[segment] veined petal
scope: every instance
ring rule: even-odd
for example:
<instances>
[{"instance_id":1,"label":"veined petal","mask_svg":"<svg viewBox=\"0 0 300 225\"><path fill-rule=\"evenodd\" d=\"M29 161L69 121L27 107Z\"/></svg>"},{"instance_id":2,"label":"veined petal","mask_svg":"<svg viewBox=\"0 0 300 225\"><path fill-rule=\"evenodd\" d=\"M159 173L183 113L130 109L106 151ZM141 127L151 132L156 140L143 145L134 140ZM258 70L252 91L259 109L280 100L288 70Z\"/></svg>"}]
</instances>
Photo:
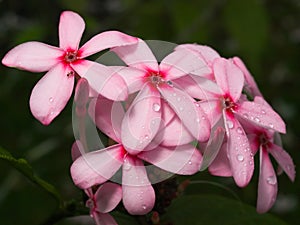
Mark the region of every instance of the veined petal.
<instances>
[{"instance_id":1,"label":"veined petal","mask_svg":"<svg viewBox=\"0 0 300 225\"><path fill-rule=\"evenodd\" d=\"M242 91L244 83L244 77L242 71L235 65L229 60L227 60L223 58L219 58L214 61L213 68L215 78L217 83L223 91L224 94L229 94L233 101L235 102L240 98Z\"/></svg>"},{"instance_id":2,"label":"veined petal","mask_svg":"<svg viewBox=\"0 0 300 225\"><path fill-rule=\"evenodd\" d=\"M90 116L100 130L115 141L120 143L121 137L121 125L125 112L121 102L115 102L100 96L96 99L92 99L89 105L89 109L88 111Z\"/></svg>"},{"instance_id":3,"label":"veined petal","mask_svg":"<svg viewBox=\"0 0 300 225\"><path fill-rule=\"evenodd\" d=\"M61 64L58 64L42 77L35 86L32 91L30 99L30 107L31 111L35 118L39 120L42 124L46 125L50 124L55 117L61 112L67 103L72 93L74 84L74 75L70 74L72 72L70 68L66 67Z\"/></svg>"},{"instance_id":4,"label":"veined petal","mask_svg":"<svg viewBox=\"0 0 300 225\"><path fill-rule=\"evenodd\" d=\"M105 183L99 187L95 194L96 206L97 211L101 212L102 213L106 213L111 211L118 205L122 198L122 189L120 185L114 183L108 182L106 183Z\"/></svg>"},{"instance_id":5,"label":"veined petal","mask_svg":"<svg viewBox=\"0 0 300 225\"><path fill-rule=\"evenodd\" d=\"M160 92L164 98L170 105L177 115L181 120L188 130L197 140L202 141L207 141L209 137L210 133L210 124L204 111L197 105L196 105L194 100L188 95L184 92L176 88L172 87L165 87L158 88Z\"/></svg>"},{"instance_id":6,"label":"veined petal","mask_svg":"<svg viewBox=\"0 0 300 225\"><path fill-rule=\"evenodd\" d=\"M158 146L155 150L141 152L138 156L140 158L160 168L165 170L176 174L189 175L193 174L199 171L200 165L202 161L202 155L194 146L190 144L185 144L187 145L183 145L171 147Z\"/></svg>"},{"instance_id":7,"label":"veined petal","mask_svg":"<svg viewBox=\"0 0 300 225\"><path fill-rule=\"evenodd\" d=\"M296 173L295 171L295 167L293 161L291 157L285 150L278 146L274 144L272 144L268 149L270 153L276 160L285 173L286 173L292 182L293 180L294 182Z\"/></svg>"},{"instance_id":8,"label":"veined petal","mask_svg":"<svg viewBox=\"0 0 300 225\"><path fill-rule=\"evenodd\" d=\"M154 90L147 84L145 85L127 111L125 115L122 123L121 132L121 136L122 142L126 150L132 154L136 154L144 149L152 140L154 138L160 127L161 121L161 99L160 95L158 91Z\"/></svg>"},{"instance_id":9,"label":"veined petal","mask_svg":"<svg viewBox=\"0 0 300 225\"><path fill-rule=\"evenodd\" d=\"M161 72L162 71L166 75L165 79L170 80L176 79L189 74L194 73L197 71L197 75L199 76L209 74L212 72L211 70L202 59L191 53L190 51L182 49L182 50L175 51L166 56L162 61L159 66Z\"/></svg>"},{"instance_id":10,"label":"veined petal","mask_svg":"<svg viewBox=\"0 0 300 225\"><path fill-rule=\"evenodd\" d=\"M123 170L122 182L123 198L123 203L128 212L133 215L142 215L146 214L151 211L154 205L155 201L155 195L154 190L151 184L148 179L146 170L141 160L137 158L128 155L124 161Z\"/></svg>"},{"instance_id":11,"label":"veined petal","mask_svg":"<svg viewBox=\"0 0 300 225\"><path fill-rule=\"evenodd\" d=\"M129 66L145 70L159 71L157 60L148 46L143 40L139 39L138 43L132 45L120 47L116 47L112 49L110 49L114 52Z\"/></svg>"},{"instance_id":12,"label":"veined petal","mask_svg":"<svg viewBox=\"0 0 300 225\"><path fill-rule=\"evenodd\" d=\"M9 67L15 67L19 69L26 70L33 72L42 72L50 70L54 66L59 63L59 58L65 53L61 49L39 42L31 41L33 42L27 42L19 45L10 50L4 57L2 60L2 64Z\"/></svg>"},{"instance_id":13,"label":"veined petal","mask_svg":"<svg viewBox=\"0 0 300 225\"><path fill-rule=\"evenodd\" d=\"M72 50L77 50L84 30L85 28L85 23L81 16L80 17L77 13L70 11L63 11L60 17L59 28L59 47L65 50L71 49Z\"/></svg>"},{"instance_id":14,"label":"veined petal","mask_svg":"<svg viewBox=\"0 0 300 225\"><path fill-rule=\"evenodd\" d=\"M239 187L243 187L248 184L253 174L254 168L254 163L253 156L251 151L249 142L245 133L242 127L236 118L231 118L225 114L224 118L225 126L228 137L227 152L230 163L232 170L234 179L236 183Z\"/></svg>"},{"instance_id":15,"label":"veined petal","mask_svg":"<svg viewBox=\"0 0 300 225\"><path fill-rule=\"evenodd\" d=\"M107 49L115 47L131 45L136 43L138 42L138 38L131 36L128 35L118 31L106 31L101 33L100 33L95 36L85 43L80 49L82 58L86 57L101 51Z\"/></svg>"},{"instance_id":16,"label":"veined petal","mask_svg":"<svg viewBox=\"0 0 300 225\"><path fill-rule=\"evenodd\" d=\"M277 180L276 175L271 162L270 160L267 152L261 149L260 152L260 165L259 180L258 185L257 206L257 212L261 213L265 213L266 212L272 207L276 199L277 193Z\"/></svg>"},{"instance_id":17,"label":"veined petal","mask_svg":"<svg viewBox=\"0 0 300 225\"><path fill-rule=\"evenodd\" d=\"M83 189L87 189L94 185L101 184L111 178L117 171L123 163L122 159L123 149L122 145L118 144L104 149L92 152L87 153L83 155L74 161L71 167L71 175L74 182L77 186Z\"/></svg>"},{"instance_id":18,"label":"veined petal","mask_svg":"<svg viewBox=\"0 0 300 225\"><path fill-rule=\"evenodd\" d=\"M115 70L101 64L86 60L81 60L80 63L72 64L72 66L77 73L81 76L87 79L91 88L98 93L109 99L117 101L125 100L128 96L128 91L125 82L122 77L117 74Z\"/></svg>"},{"instance_id":19,"label":"veined petal","mask_svg":"<svg viewBox=\"0 0 300 225\"><path fill-rule=\"evenodd\" d=\"M242 102L236 110L236 113L244 117L244 119L254 122L256 125L270 129L272 129L281 133L285 133L286 131L285 124L283 120L281 118L272 108L267 105L263 104L259 104L255 102L245 101L246 102Z\"/></svg>"}]
</instances>

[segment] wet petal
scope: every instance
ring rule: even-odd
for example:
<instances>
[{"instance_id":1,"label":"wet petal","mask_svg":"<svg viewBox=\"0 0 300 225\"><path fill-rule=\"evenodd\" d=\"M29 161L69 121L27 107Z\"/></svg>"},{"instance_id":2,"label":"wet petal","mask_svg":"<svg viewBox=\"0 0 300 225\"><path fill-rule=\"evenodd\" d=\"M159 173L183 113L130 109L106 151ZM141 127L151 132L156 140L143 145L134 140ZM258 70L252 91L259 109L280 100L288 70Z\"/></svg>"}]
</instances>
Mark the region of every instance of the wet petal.
<instances>
[{"instance_id":1,"label":"wet petal","mask_svg":"<svg viewBox=\"0 0 300 225\"><path fill-rule=\"evenodd\" d=\"M26 70L33 72L42 72L50 70L54 66L60 62L59 58L65 53L61 49L39 42L35 42L27 42L19 45L10 50L4 57L2 60L2 64L9 67L15 67L19 69Z\"/></svg>"},{"instance_id":2,"label":"wet petal","mask_svg":"<svg viewBox=\"0 0 300 225\"><path fill-rule=\"evenodd\" d=\"M83 19L76 13L71 11L63 11L60 17L59 28L59 45L61 49L67 50L69 49L74 51L78 49L79 45L83 32L85 28L85 23Z\"/></svg>"},{"instance_id":3,"label":"wet petal","mask_svg":"<svg viewBox=\"0 0 300 225\"><path fill-rule=\"evenodd\" d=\"M121 145L117 144L104 149L92 152L87 153L83 155L74 161L71 167L71 174L74 184L83 189L89 188L94 185L101 184L111 178L121 166L123 162L122 163L122 158L123 150Z\"/></svg>"},{"instance_id":4,"label":"wet petal","mask_svg":"<svg viewBox=\"0 0 300 225\"><path fill-rule=\"evenodd\" d=\"M148 46L143 40L139 39L139 43L131 45L122 47L117 47L112 49L113 53L114 52L129 66L145 70L159 71L157 60Z\"/></svg>"},{"instance_id":5,"label":"wet petal","mask_svg":"<svg viewBox=\"0 0 300 225\"><path fill-rule=\"evenodd\" d=\"M92 119L99 129L103 132L108 136L117 142L120 142L121 138L121 125L125 112L121 102L115 102L100 96L96 99L94 99L90 102L89 107L89 114Z\"/></svg>"},{"instance_id":6,"label":"wet petal","mask_svg":"<svg viewBox=\"0 0 300 225\"><path fill-rule=\"evenodd\" d=\"M270 153L276 160L285 173L286 173L292 182L293 180L294 182L296 173L295 171L295 167L293 161L291 157L285 150L278 146L274 144L272 144L268 149Z\"/></svg>"},{"instance_id":7,"label":"wet petal","mask_svg":"<svg viewBox=\"0 0 300 225\"><path fill-rule=\"evenodd\" d=\"M263 150L260 150L260 165L259 180L258 185L257 206L257 212L262 213L264 213L268 211L273 205L276 199L277 193L277 180L276 175L271 162L270 160L267 152Z\"/></svg>"},{"instance_id":8,"label":"wet petal","mask_svg":"<svg viewBox=\"0 0 300 225\"><path fill-rule=\"evenodd\" d=\"M40 79L33 89L31 94L30 101L30 107L31 111L35 118L39 120L42 124L46 125L50 124L55 117L61 112L67 103L72 93L74 84L74 75L70 73L72 72L69 68L59 64L53 68Z\"/></svg>"},{"instance_id":9,"label":"wet petal","mask_svg":"<svg viewBox=\"0 0 300 225\"><path fill-rule=\"evenodd\" d=\"M93 90L107 98L117 101L125 100L128 96L128 92L127 87L124 80L115 71L115 70L101 64L86 60L81 60L80 63L72 64L72 66L77 73L81 76L88 80L90 86Z\"/></svg>"},{"instance_id":10,"label":"wet petal","mask_svg":"<svg viewBox=\"0 0 300 225\"><path fill-rule=\"evenodd\" d=\"M137 38L118 31L108 31L98 34L85 43L80 49L81 53L81 57L86 57L96 53L103 50L115 47L121 46L125 46L137 43L138 39Z\"/></svg>"},{"instance_id":11,"label":"wet petal","mask_svg":"<svg viewBox=\"0 0 300 225\"><path fill-rule=\"evenodd\" d=\"M270 129L272 129L282 133L286 132L285 124L283 120L281 118L273 109L268 106L263 104L259 104L255 102L246 101L246 102L241 103L239 107L235 110L239 115L243 116L246 120L254 122L256 125Z\"/></svg>"},{"instance_id":12,"label":"wet petal","mask_svg":"<svg viewBox=\"0 0 300 225\"><path fill-rule=\"evenodd\" d=\"M161 100L160 95L158 91L154 90L147 84L146 84L135 99L126 113L122 123L121 132L121 136L122 142L126 149L128 151L132 154L136 154L144 149L152 140L158 131L160 127L161 119Z\"/></svg>"},{"instance_id":13,"label":"wet petal","mask_svg":"<svg viewBox=\"0 0 300 225\"><path fill-rule=\"evenodd\" d=\"M205 75L211 73L211 70L202 59L191 53L187 50L179 50L171 53L165 57L159 65L160 71L167 75L164 77L168 80L172 80L187 75L196 71L198 76Z\"/></svg>"},{"instance_id":14,"label":"wet petal","mask_svg":"<svg viewBox=\"0 0 300 225\"><path fill-rule=\"evenodd\" d=\"M123 195L123 203L128 212L133 215L142 215L146 214L151 211L154 205L155 201L155 195L154 190L151 184L148 179L147 175L146 170L141 160L135 158L128 155L124 161L123 170L122 185Z\"/></svg>"},{"instance_id":15,"label":"wet petal","mask_svg":"<svg viewBox=\"0 0 300 225\"><path fill-rule=\"evenodd\" d=\"M236 183L239 187L243 187L247 185L251 179L254 169L254 164L253 155L251 151L249 142L245 133L239 122L234 118L225 115L224 118L226 126L226 131L228 136L228 140L227 151L228 156L232 170L234 179Z\"/></svg>"},{"instance_id":16,"label":"wet petal","mask_svg":"<svg viewBox=\"0 0 300 225\"><path fill-rule=\"evenodd\" d=\"M173 147L169 147L159 146L154 150L141 152L138 156L140 158L160 168L165 170L176 174L189 175L193 174L199 171L200 165L202 161L202 155L193 145L187 144L185 145L177 146Z\"/></svg>"},{"instance_id":17,"label":"wet petal","mask_svg":"<svg viewBox=\"0 0 300 225\"><path fill-rule=\"evenodd\" d=\"M160 92L163 96L165 100L166 100L188 130L197 140L202 141L207 141L209 137L210 133L210 124L204 111L197 105L196 105L194 100L188 95L184 92L176 88L168 87L159 88Z\"/></svg>"},{"instance_id":18,"label":"wet petal","mask_svg":"<svg viewBox=\"0 0 300 225\"><path fill-rule=\"evenodd\" d=\"M223 90L224 94L229 94L232 99L235 102L240 98L242 91L244 83L244 77L242 71L235 65L229 60L227 60L223 58L219 58L214 61L213 68L215 78L217 83L220 87Z\"/></svg>"},{"instance_id":19,"label":"wet petal","mask_svg":"<svg viewBox=\"0 0 300 225\"><path fill-rule=\"evenodd\" d=\"M213 126L219 121L222 116L222 107L219 99L212 99L214 100L210 100L206 101L207 100L197 102L196 104L198 104L203 110L207 116L211 124L211 126Z\"/></svg>"},{"instance_id":20,"label":"wet petal","mask_svg":"<svg viewBox=\"0 0 300 225\"><path fill-rule=\"evenodd\" d=\"M118 205L122 198L122 189L120 185L114 183L108 182L106 183L105 183L101 186L98 189L95 194L95 198L96 202L97 210L98 211L102 213L106 213L111 211Z\"/></svg>"}]
</instances>

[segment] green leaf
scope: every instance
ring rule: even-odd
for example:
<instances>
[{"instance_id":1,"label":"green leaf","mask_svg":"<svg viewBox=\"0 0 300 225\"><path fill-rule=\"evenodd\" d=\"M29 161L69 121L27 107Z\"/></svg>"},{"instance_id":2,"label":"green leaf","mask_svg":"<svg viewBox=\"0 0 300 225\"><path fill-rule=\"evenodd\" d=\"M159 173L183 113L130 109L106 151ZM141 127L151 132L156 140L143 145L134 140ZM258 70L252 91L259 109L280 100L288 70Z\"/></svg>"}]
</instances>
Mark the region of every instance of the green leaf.
<instances>
[{"instance_id":1,"label":"green leaf","mask_svg":"<svg viewBox=\"0 0 300 225\"><path fill-rule=\"evenodd\" d=\"M171 206L167 210L167 212L163 220L170 221L174 225L183 225L187 224L200 225L214 224L231 225L255 225L259 224L268 225L286 225L286 223L280 220L274 216L270 214L258 214L254 207L245 204L239 201L231 199L218 196L208 195L204 196L200 195L189 195L180 197L172 202Z\"/></svg>"},{"instance_id":2,"label":"green leaf","mask_svg":"<svg viewBox=\"0 0 300 225\"><path fill-rule=\"evenodd\" d=\"M30 181L34 183L47 192L55 198L58 202L60 207L63 207L63 201L59 193L55 188L55 187L44 180L35 175L33 170L29 163L25 160L26 159L20 158L18 159L14 157L6 150L1 147L0 148L0 159L1 159L7 162L16 169L29 179Z\"/></svg>"}]
</instances>

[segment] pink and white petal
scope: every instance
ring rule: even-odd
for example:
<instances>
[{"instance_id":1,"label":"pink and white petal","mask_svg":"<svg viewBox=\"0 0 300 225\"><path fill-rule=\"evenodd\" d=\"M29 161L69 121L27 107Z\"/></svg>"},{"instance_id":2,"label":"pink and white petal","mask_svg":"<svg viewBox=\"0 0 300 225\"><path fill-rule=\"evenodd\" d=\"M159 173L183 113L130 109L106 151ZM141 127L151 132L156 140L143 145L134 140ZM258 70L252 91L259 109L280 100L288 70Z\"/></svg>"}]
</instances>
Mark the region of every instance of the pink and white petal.
<instances>
[{"instance_id":1,"label":"pink and white petal","mask_svg":"<svg viewBox=\"0 0 300 225\"><path fill-rule=\"evenodd\" d=\"M239 121L234 118L228 116L224 113L224 118L225 126L228 138L227 151L228 156L232 170L234 179L236 183L239 187L245 187L250 181L253 174L254 168L254 164L253 155L251 151L249 142L243 128L240 124Z\"/></svg>"},{"instance_id":2,"label":"pink and white petal","mask_svg":"<svg viewBox=\"0 0 300 225\"><path fill-rule=\"evenodd\" d=\"M115 47L126 46L130 45L135 44L138 42L138 38L134 37L118 31L106 31L96 35L93 37L88 41L80 48L81 56L83 58L94 54L103 50L113 48Z\"/></svg>"},{"instance_id":3,"label":"pink and white petal","mask_svg":"<svg viewBox=\"0 0 300 225\"><path fill-rule=\"evenodd\" d=\"M240 68L244 75L245 81L245 89L250 92L251 95L254 96L262 96L262 95L255 81L253 76L252 76L243 62L239 57L233 57L233 62L236 66Z\"/></svg>"},{"instance_id":4,"label":"pink and white petal","mask_svg":"<svg viewBox=\"0 0 300 225\"><path fill-rule=\"evenodd\" d=\"M195 103L194 99L184 92L176 88L164 86L159 88L160 92L164 98L166 100L188 130L196 139L200 141L204 141L208 140L210 132L210 124L204 111L197 105Z\"/></svg>"},{"instance_id":5,"label":"pink and white petal","mask_svg":"<svg viewBox=\"0 0 300 225\"><path fill-rule=\"evenodd\" d=\"M118 225L114 218L108 213L104 213L94 212L92 215L96 225Z\"/></svg>"},{"instance_id":6,"label":"pink and white petal","mask_svg":"<svg viewBox=\"0 0 300 225\"><path fill-rule=\"evenodd\" d=\"M114 52L129 66L144 70L160 71L159 70L157 60L149 47L143 40L139 39L138 38L138 43L132 45L120 47L116 47L112 49L110 49Z\"/></svg>"},{"instance_id":7,"label":"pink and white petal","mask_svg":"<svg viewBox=\"0 0 300 225\"><path fill-rule=\"evenodd\" d=\"M67 103L72 93L74 84L74 76L70 75L71 69L61 64L58 64L43 76L38 82L33 89L30 98L30 107L31 111L35 118L39 120L42 124L46 125L50 124L55 117L61 112Z\"/></svg>"},{"instance_id":8,"label":"pink and white petal","mask_svg":"<svg viewBox=\"0 0 300 225\"><path fill-rule=\"evenodd\" d=\"M33 72L44 72L49 70L61 61L59 59L64 53L64 51L56 47L51 46L40 42L30 41L32 42L27 42L19 45L10 50L4 57L2 60L2 64L9 67L16 67L16 68Z\"/></svg>"},{"instance_id":9,"label":"pink and white petal","mask_svg":"<svg viewBox=\"0 0 300 225\"><path fill-rule=\"evenodd\" d=\"M106 183L105 183L99 187L94 196L96 201L96 210L102 213L106 213L111 211L118 205L122 198L122 189L120 185L114 183L108 182Z\"/></svg>"},{"instance_id":10,"label":"pink and white petal","mask_svg":"<svg viewBox=\"0 0 300 225\"><path fill-rule=\"evenodd\" d=\"M204 59L207 64L207 65L212 66L214 60L218 58L220 58L220 56L215 50L208 46L195 44L180 44L182 45L178 45L175 49L176 50L186 49L191 51L199 57L203 59Z\"/></svg>"},{"instance_id":11,"label":"pink and white petal","mask_svg":"<svg viewBox=\"0 0 300 225\"><path fill-rule=\"evenodd\" d=\"M123 67L116 71L124 80L127 86L129 93L130 94L140 90L143 86L145 82L145 76L147 73L147 71L131 67Z\"/></svg>"},{"instance_id":12,"label":"pink and white petal","mask_svg":"<svg viewBox=\"0 0 300 225\"><path fill-rule=\"evenodd\" d=\"M146 214L151 211L154 205L155 201L155 193L153 188L147 177L147 173L142 161L139 159L128 155L124 161L123 170L122 181L123 199L123 203L128 212L133 215L142 215Z\"/></svg>"},{"instance_id":13,"label":"pink and white petal","mask_svg":"<svg viewBox=\"0 0 300 225\"><path fill-rule=\"evenodd\" d=\"M261 149L260 152L260 165L259 180L258 185L257 206L257 212L262 213L264 213L268 211L273 205L276 199L277 193L277 180L276 175L269 157L267 152Z\"/></svg>"},{"instance_id":14,"label":"pink and white petal","mask_svg":"<svg viewBox=\"0 0 300 225\"><path fill-rule=\"evenodd\" d=\"M189 74L194 73L197 71L197 75L200 76L204 75L209 74L212 72L211 70L202 59L198 57L189 51L184 49L179 51L175 51L166 56L161 62L159 66L161 72L166 75L165 79L167 80L171 80L176 79Z\"/></svg>"},{"instance_id":15,"label":"pink and white petal","mask_svg":"<svg viewBox=\"0 0 300 225\"><path fill-rule=\"evenodd\" d=\"M65 11L61 13L59 25L59 47L65 50L78 50L79 45L83 32L85 28L85 23L81 16L80 17L77 13L70 11Z\"/></svg>"},{"instance_id":16,"label":"pink and white petal","mask_svg":"<svg viewBox=\"0 0 300 225\"><path fill-rule=\"evenodd\" d=\"M295 170L295 166L291 157L285 150L278 146L274 144L272 144L268 149L269 153L275 158L279 165L288 176L292 182L293 180L294 182L296 173Z\"/></svg>"},{"instance_id":17,"label":"pink and white petal","mask_svg":"<svg viewBox=\"0 0 300 225\"><path fill-rule=\"evenodd\" d=\"M79 140L76 140L73 144L71 150L71 154L73 162L74 161L78 158L83 154L85 153L84 148L82 144Z\"/></svg>"},{"instance_id":18,"label":"pink and white petal","mask_svg":"<svg viewBox=\"0 0 300 225\"><path fill-rule=\"evenodd\" d=\"M82 77L88 80L90 86L93 90L107 98L113 100L118 101L125 100L128 96L128 90L125 82L122 77L117 74L114 69L110 69L110 67L105 66L101 64L86 60L81 60L80 63L72 64L72 66L77 73Z\"/></svg>"},{"instance_id":19,"label":"pink and white petal","mask_svg":"<svg viewBox=\"0 0 300 225\"><path fill-rule=\"evenodd\" d=\"M223 156L222 153L219 153L223 143L225 135L225 129L222 127L221 122L223 122L223 120L220 120L212 129L210 136L210 139L209 139L204 151L203 156L203 161L201 166L200 171L203 171L213 163L217 160L216 164L217 166L219 165L219 161L215 158L218 157L222 159ZM227 156L226 154L227 162L228 160ZM221 166L223 165L222 163Z\"/></svg>"},{"instance_id":20,"label":"pink and white petal","mask_svg":"<svg viewBox=\"0 0 300 225\"><path fill-rule=\"evenodd\" d=\"M229 95L232 99L235 102L240 98L244 84L244 77L242 71L235 65L229 60L223 58L219 58L214 61L213 66L214 75L217 83L220 87L222 89L223 93Z\"/></svg>"},{"instance_id":21,"label":"pink and white petal","mask_svg":"<svg viewBox=\"0 0 300 225\"><path fill-rule=\"evenodd\" d=\"M227 143L224 143L221 148L216 157L209 166L208 169L211 175L224 177L229 177L233 176L233 175L228 157L227 156Z\"/></svg>"},{"instance_id":22,"label":"pink and white petal","mask_svg":"<svg viewBox=\"0 0 300 225\"><path fill-rule=\"evenodd\" d=\"M123 158L123 149L122 145L118 144L104 149L92 152L87 153L83 155L74 161L70 169L72 178L75 185L80 188L85 189L89 188L94 185L102 184L113 176L121 166L123 163L122 156Z\"/></svg>"},{"instance_id":23,"label":"pink and white petal","mask_svg":"<svg viewBox=\"0 0 300 225\"><path fill-rule=\"evenodd\" d=\"M100 96L96 99L92 99L89 105L89 107L88 111L90 116L98 128L108 136L117 142L120 142L121 138L121 125L125 112L121 102L115 102Z\"/></svg>"},{"instance_id":24,"label":"pink and white petal","mask_svg":"<svg viewBox=\"0 0 300 225\"><path fill-rule=\"evenodd\" d=\"M242 116L247 120L253 122L257 125L261 127L266 127L264 128L272 129L281 133L285 133L286 129L285 124L281 117L271 108L268 106L264 104L259 104L255 102L246 101L246 102L241 103L237 109L236 108L236 113Z\"/></svg>"},{"instance_id":25,"label":"pink and white petal","mask_svg":"<svg viewBox=\"0 0 300 225\"><path fill-rule=\"evenodd\" d=\"M199 101L195 104L198 104L202 109L205 113L210 122L212 127L219 121L222 116L222 107L221 103L219 99L214 99L210 100Z\"/></svg>"},{"instance_id":26,"label":"pink and white petal","mask_svg":"<svg viewBox=\"0 0 300 225\"><path fill-rule=\"evenodd\" d=\"M159 146L155 150L141 152L138 157L164 170L177 174L186 175L190 175L198 172L202 161L202 156L200 152L194 146L190 144L185 144L187 145L183 145L171 147Z\"/></svg>"},{"instance_id":27,"label":"pink and white petal","mask_svg":"<svg viewBox=\"0 0 300 225\"><path fill-rule=\"evenodd\" d=\"M172 81L176 86L188 93L191 97L196 98L200 100L209 100L217 98L222 95L222 92L219 87L216 83L208 79L198 76L189 75L177 79Z\"/></svg>"},{"instance_id":28,"label":"pink and white petal","mask_svg":"<svg viewBox=\"0 0 300 225\"><path fill-rule=\"evenodd\" d=\"M161 98L159 92L153 89L146 83L131 105L125 114L122 124L121 129L121 139L124 146L126 150L132 154L136 154L144 149L152 140L154 138L160 127L161 121Z\"/></svg>"}]
</instances>

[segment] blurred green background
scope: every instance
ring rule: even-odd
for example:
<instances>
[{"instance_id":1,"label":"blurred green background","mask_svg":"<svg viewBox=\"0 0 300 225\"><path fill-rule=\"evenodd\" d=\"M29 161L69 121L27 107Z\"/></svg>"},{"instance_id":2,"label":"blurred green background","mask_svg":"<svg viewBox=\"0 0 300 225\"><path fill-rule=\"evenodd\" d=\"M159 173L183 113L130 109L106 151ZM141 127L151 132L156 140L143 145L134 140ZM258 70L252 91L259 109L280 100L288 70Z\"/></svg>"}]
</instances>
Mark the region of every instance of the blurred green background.
<instances>
[{"instance_id":1,"label":"blurred green background","mask_svg":"<svg viewBox=\"0 0 300 225\"><path fill-rule=\"evenodd\" d=\"M300 110L300 1L296 0L197 0L98 0L46 0L42 1L32 0L23 1L15 0L0 0L0 58L10 49L24 41L35 40L58 46L58 34L57 27L60 13L64 10L72 10L78 12L87 23L82 43L101 31L116 29L147 40L161 40L178 43L198 43L212 46L224 57L240 56L254 76L264 96L281 115L287 123L287 135L283 136L284 147L293 158L296 166L300 164L299 150L300 144L300 121L298 117ZM26 158L32 165L37 174L57 187L66 199L81 199L81 193L72 183L69 173L69 167L71 163L70 148L74 139L72 130L71 111L72 106L70 102L58 118L48 127L43 126L33 118L29 110L29 98L31 90L43 74L35 74L8 68L0 65L0 101L1 105L0 116L0 146L10 151L14 156ZM31 183L22 175L3 161L0 161L0 224L7 225L41 224L56 208L56 204L52 197ZM279 176L279 192L276 204L270 212L292 225L299 224L300 202L300 192L299 177L293 184L288 180L287 175ZM221 183L238 195L243 202L255 206L257 185L257 170L252 182L247 188L238 189L231 180L211 177L205 171L193 178ZM205 183L192 190L203 193L217 194L225 191Z\"/></svg>"}]
</instances>

